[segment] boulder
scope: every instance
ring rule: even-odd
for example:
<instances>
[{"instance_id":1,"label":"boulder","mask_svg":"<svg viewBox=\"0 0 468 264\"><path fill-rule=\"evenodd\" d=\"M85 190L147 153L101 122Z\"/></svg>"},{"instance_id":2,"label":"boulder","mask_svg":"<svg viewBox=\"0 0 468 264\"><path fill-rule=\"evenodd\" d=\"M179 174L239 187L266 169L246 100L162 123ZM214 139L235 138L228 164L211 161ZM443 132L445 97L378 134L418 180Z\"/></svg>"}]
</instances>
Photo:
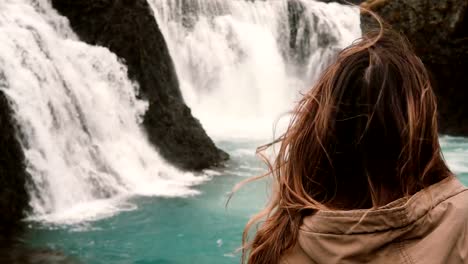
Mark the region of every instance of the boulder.
<instances>
[{"instance_id":1,"label":"boulder","mask_svg":"<svg viewBox=\"0 0 468 264\"><path fill-rule=\"evenodd\" d=\"M368 0L361 6L374 11L396 30L402 32L410 41L415 51L425 64L431 74L433 86L438 98L440 133L458 136L468 136L468 105L465 101L468 97L467 85L468 81L468 0L408 0L402 1L380 0ZM363 32L376 26L373 20L367 14L361 17Z\"/></svg>"},{"instance_id":2,"label":"boulder","mask_svg":"<svg viewBox=\"0 0 468 264\"><path fill-rule=\"evenodd\" d=\"M17 241L20 239L13 239L15 240L1 241L0 239L0 263L17 264L82 264L84 263L75 258L66 255L62 252L55 250L44 248L37 248L26 245L23 241Z\"/></svg>"},{"instance_id":3,"label":"boulder","mask_svg":"<svg viewBox=\"0 0 468 264\"><path fill-rule=\"evenodd\" d=\"M185 104L180 90L177 75L165 41L153 14L152 10L146 0L52 0L53 7L68 18L73 29L82 40L90 44L104 46L121 58L128 68L129 77L139 84L142 98L149 102L149 108L144 118L144 123L149 139L157 148L162 156L173 164L183 169L192 170L199 170L218 165L228 159L228 155L216 147L212 140L208 137L199 121L192 116L190 108Z\"/></svg>"}]
</instances>

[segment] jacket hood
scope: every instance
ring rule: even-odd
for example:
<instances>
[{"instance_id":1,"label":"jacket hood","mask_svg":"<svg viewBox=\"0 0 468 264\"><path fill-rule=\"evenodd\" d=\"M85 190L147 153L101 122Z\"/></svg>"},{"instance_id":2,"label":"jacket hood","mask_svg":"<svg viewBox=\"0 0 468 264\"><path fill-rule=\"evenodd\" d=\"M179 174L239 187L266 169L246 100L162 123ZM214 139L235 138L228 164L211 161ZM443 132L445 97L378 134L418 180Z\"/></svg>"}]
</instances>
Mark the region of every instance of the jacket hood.
<instances>
[{"instance_id":1,"label":"jacket hood","mask_svg":"<svg viewBox=\"0 0 468 264\"><path fill-rule=\"evenodd\" d=\"M336 211L318 211L314 215L305 217L299 233L298 244L300 251L311 259L319 263L354 263L371 262L382 257L385 247L391 244L395 245L401 242L424 238L443 222L451 207L446 205L439 206L443 202L467 189L454 177L450 177L409 197L402 198L376 209L366 210ZM437 212L429 214L436 206Z\"/></svg>"}]
</instances>

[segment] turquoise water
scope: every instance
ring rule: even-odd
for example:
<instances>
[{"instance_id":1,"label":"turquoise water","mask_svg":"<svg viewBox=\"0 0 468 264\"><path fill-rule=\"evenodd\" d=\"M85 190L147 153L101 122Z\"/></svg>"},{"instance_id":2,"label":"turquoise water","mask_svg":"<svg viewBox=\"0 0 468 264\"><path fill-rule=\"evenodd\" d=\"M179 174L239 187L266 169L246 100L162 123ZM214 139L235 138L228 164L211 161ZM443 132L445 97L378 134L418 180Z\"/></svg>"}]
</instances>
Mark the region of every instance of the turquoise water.
<instances>
[{"instance_id":1,"label":"turquoise water","mask_svg":"<svg viewBox=\"0 0 468 264\"><path fill-rule=\"evenodd\" d=\"M232 158L226 169L210 181L195 188L201 191L200 195L187 198L176 198L138 197L130 201L138 205L138 209L121 213L113 217L99 221L71 226L54 226L37 223L31 223L28 234L28 239L33 246L47 247L62 251L79 259L84 263L94 264L115 263L121 264L126 263L146 264L153 263L167 264L172 263L239 263L240 254L236 250L240 245L242 230L249 217L264 205L268 187L265 180L248 185L236 194L226 208L227 195L234 185L246 177L256 175L261 171L263 165L253 156L254 149L258 142L219 142L220 146L231 154ZM468 139L443 137L442 142L445 156L453 170L457 172L464 183L468 185Z\"/></svg>"},{"instance_id":2,"label":"turquoise water","mask_svg":"<svg viewBox=\"0 0 468 264\"><path fill-rule=\"evenodd\" d=\"M115 217L95 222L66 227L31 224L29 232L29 239L34 246L44 246L62 251L69 255L77 257L85 263L95 264L108 263L207 263L239 263L240 254L236 251L240 245L242 229L249 217L264 205L267 187L265 181L248 185L237 193L226 207L227 198L234 185L246 177L258 174L263 165L254 156L255 143L237 142L235 145L221 142L220 146L231 154L232 159L221 175L214 176L212 180L195 188L201 191L201 195L188 198L175 198L139 197L131 201L139 206L137 210L121 213Z\"/></svg>"}]
</instances>

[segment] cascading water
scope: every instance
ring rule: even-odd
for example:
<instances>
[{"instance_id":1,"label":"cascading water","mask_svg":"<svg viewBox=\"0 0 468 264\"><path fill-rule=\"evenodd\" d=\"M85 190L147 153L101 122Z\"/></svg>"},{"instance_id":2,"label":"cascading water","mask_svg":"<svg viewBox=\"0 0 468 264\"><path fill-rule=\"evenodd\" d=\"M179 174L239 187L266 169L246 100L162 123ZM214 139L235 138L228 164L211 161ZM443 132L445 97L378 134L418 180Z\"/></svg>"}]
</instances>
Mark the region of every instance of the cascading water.
<instances>
[{"instance_id":1,"label":"cascading water","mask_svg":"<svg viewBox=\"0 0 468 264\"><path fill-rule=\"evenodd\" d=\"M272 125L278 117L289 110L300 91L309 88L337 52L361 36L358 8L332 3L328 4L309 0L273 0L267 1L219 0L149 0L169 47L176 66L185 100L200 120L210 135L218 139L235 138L266 138L272 135Z\"/></svg>"},{"instance_id":2,"label":"cascading water","mask_svg":"<svg viewBox=\"0 0 468 264\"><path fill-rule=\"evenodd\" d=\"M29 187L33 217L47 221L67 223L102 217L120 210L129 209L123 198L133 194L170 196L191 195L194 191L188 187L204 179L191 174L181 172L166 163L150 145L139 126L141 116L146 108L145 102L136 99L137 86L127 79L126 69L111 52L104 48L87 45L79 41L70 28L67 21L53 10L47 0L2 0L0 4L0 33L2 37L0 44L0 90L7 95L20 128L19 138L26 156L27 170L33 178Z\"/></svg>"},{"instance_id":3,"label":"cascading water","mask_svg":"<svg viewBox=\"0 0 468 264\"><path fill-rule=\"evenodd\" d=\"M208 133L219 140L241 138L266 140L272 136L272 126L283 113L287 113L300 92L309 89L340 49L346 47L361 36L359 9L355 7L309 0L272 0L264 1L224 0L148 0L154 10L156 18L164 34L176 66L185 100L203 124ZM464 147L454 154L452 139L442 138L442 144L451 151L445 155L455 173L467 173L468 169L465 161L466 151Z\"/></svg>"}]
</instances>

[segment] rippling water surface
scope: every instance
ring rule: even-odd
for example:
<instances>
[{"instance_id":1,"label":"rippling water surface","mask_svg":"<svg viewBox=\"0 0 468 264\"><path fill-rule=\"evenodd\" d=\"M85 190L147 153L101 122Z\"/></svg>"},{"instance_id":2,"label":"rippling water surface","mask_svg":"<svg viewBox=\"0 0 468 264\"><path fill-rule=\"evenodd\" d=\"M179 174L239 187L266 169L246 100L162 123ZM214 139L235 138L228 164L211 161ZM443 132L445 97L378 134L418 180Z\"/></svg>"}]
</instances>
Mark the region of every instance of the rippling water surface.
<instances>
[{"instance_id":1,"label":"rippling water surface","mask_svg":"<svg viewBox=\"0 0 468 264\"><path fill-rule=\"evenodd\" d=\"M44 246L63 251L67 254L78 257L85 263L95 264L114 263L207 263L239 263L240 254L236 250L240 245L242 229L249 217L264 205L267 195L267 182L263 181L248 185L236 194L229 205L225 206L227 195L235 184L246 177L255 175L262 171L263 165L254 157L254 148L260 142L221 142L221 146L232 154L232 160L226 169L218 175L214 175L211 181L199 186L200 195L189 198L152 198L148 197L134 198L131 202L139 207L135 210L121 213L111 218L95 222L63 227L37 224L31 224L29 235L33 245ZM445 156L451 167L455 171L465 184L468 184L468 139L443 137L442 142Z\"/></svg>"}]
</instances>

